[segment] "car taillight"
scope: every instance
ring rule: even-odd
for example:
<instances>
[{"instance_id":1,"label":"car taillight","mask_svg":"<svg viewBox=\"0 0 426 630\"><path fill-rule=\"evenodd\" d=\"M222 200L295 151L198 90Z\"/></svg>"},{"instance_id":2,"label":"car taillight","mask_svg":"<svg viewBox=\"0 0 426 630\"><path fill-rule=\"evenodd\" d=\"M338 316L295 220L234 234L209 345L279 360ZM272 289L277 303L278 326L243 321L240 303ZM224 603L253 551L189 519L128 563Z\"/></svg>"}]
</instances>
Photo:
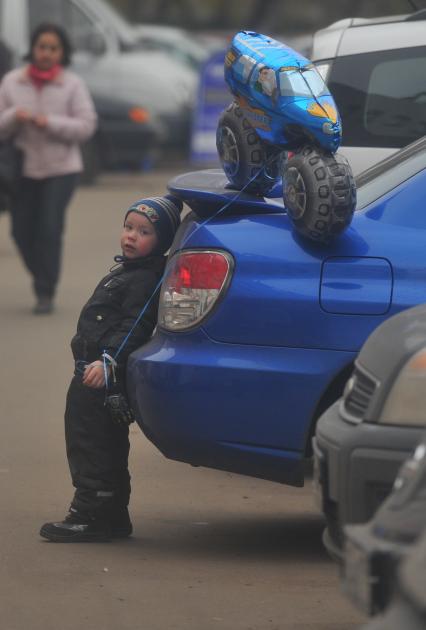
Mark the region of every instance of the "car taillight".
<instances>
[{"instance_id":1,"label":"car taillight","mask_svg":"<svg viewBox=\"0 0 426 630\"><path fill-rule=\"evenodd\" d=\"M133 107L128 111L128 115L131 120L136 123L142 124L148 122L150 118L150 115L148 111L140 107Z\"/></svg>"},{"instance_id":2,"label":"car taillight","mask_svg":"<svg viewBox=\"0 0 426 630\"><path fill-rule=\"evenodd\" d=\"M175 255L171 260L162 285L160 300L158 323L162 327L171 331L187 329L199 323L212 309L228 282L232 264L232 257L225 252L211 251L184 251Z\"/></svg>"}]
</instances>

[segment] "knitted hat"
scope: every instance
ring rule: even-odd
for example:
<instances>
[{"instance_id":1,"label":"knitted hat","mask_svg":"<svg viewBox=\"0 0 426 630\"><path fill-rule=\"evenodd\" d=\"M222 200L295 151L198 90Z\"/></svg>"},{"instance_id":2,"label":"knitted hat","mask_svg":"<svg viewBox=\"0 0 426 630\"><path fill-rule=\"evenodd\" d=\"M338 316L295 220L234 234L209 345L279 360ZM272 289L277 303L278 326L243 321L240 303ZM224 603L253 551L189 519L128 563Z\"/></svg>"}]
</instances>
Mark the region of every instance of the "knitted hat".
<instances>
[{"instance_id":1,"label":"knitted hat","mask_svg":"<svg viewBox=\"0 0 426 630\"><path fill-rule=\"evenodd\" d=\"M165 195L165 196L140 199L131 205L127 211L125 217L125 222L130 212L135 212L144 216L152 223L158 238L158 245L155 251L158 253L165 253L170 247L180 223L180 211L182 210L183 204L180 199L171 195Z\"/></svg>"}]
</instances>

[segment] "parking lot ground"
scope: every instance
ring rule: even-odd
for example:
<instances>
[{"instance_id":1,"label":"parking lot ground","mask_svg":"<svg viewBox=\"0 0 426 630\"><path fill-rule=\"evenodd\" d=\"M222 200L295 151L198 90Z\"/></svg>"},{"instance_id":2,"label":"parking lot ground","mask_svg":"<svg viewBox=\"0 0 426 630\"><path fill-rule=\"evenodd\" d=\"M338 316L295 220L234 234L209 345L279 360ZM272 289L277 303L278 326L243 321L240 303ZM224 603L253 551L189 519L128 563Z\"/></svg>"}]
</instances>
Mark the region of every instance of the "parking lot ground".
<instances>
[{"instance_id":1,"label":"parking lot ground","mask_svg":"<svg viewBox=\"0 0 426 630\"><path fill-rule=\"evenodd\" d=\"M81 307L118 252L118 240L125 209L138 197L164 193L169 172L103 176L95 187L79 188L68 213L63 272L55 314L45 317L33 317L30 282L9 238L8 215L0 215L1 429L0 472L1 509L0 530L0 568L1 628L8 630L353 630L363 621L339 591L338 569L328 558L320 542L323 523L312 498L311 481L300 490L223 472L197 468L164 459L133 424L131 463L133 490L131 509L135 532L131 540L102 544L59 545L41 540L37 531L45 520L60 520L65 515L72 493L65 457L62 420L65 394L72 370L69 342Z\"/></svg>"}]
</instances>

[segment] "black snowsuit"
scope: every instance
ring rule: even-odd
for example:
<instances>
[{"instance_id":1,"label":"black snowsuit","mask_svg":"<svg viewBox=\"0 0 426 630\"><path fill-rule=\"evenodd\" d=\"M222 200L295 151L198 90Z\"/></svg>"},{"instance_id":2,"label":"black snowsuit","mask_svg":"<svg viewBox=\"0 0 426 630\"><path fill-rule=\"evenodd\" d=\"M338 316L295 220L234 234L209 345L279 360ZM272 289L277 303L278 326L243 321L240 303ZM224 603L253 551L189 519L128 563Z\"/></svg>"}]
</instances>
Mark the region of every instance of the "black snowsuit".
<instances>
[{"instance_id":1,"label":"black snowsuit","mask_svg":"<svg viewBox=\"0 0 426 630\"><path fill-rule=\"evenodd\" d=\"M107 518L128 505L130 494L130 476L128 470L128 460L129 448L128 427L114 423L105 404L105 389L93 389L82 384L81 377L77 369L68 390L65 414L65 432L67 455L73 484L76 489L71 507L76 510L93 518ZM104 350L113 357L160 281L165 265L165 256L151 256L122 263L103 278L82 310L78 322L77 331L71 342L71 346L76 365L100 359ZM157 321L158 296L158 292L117 358L117 373L124 390L125 368L129 354L149 339Z\"/></svg>"}]
</instances>

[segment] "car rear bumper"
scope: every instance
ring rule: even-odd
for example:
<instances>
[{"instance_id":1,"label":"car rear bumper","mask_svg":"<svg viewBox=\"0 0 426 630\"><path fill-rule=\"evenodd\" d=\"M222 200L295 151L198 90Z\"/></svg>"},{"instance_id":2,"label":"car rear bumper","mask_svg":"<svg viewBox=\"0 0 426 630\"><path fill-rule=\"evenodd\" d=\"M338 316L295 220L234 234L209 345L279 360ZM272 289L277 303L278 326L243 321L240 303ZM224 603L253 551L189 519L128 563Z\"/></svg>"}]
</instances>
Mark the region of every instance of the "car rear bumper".
<instances>
[{"instance_id":1,"label":"car rear bumper","mask_svg":"<svg viewBox=\"0 0 426 630\"><path fill-rule=\"evenodd\" d=\"M296 485L303 485L304 457L313 415L319 399L333 376L353 359L352 353L229 344L213 342L201 331L188 334L169 335L159 332L145 345L130 356L128 366L128 386L129 396L139 418L138 422L147 436L167 457L198 465L212 467Z\"/></svg>"},{"instance_id":2,"label":"car rear bumper","mask_svg":"<svg viewBox=\"0 0 426 630\"><path fill-rule=\"evenodd\" d=\"M390 491L399 468L412 451L421 437L423 430L410 427L401 427L369 423L349 424L339 416L339 401L322 415L317 424L315 437L313 442L314 456L314 484L317 500L326 517L327 525L324 542L333 557L340 556L343 540L342 527L348 523L362 523L371 518L377 508Z\"/></svg>"}]
</instances>

